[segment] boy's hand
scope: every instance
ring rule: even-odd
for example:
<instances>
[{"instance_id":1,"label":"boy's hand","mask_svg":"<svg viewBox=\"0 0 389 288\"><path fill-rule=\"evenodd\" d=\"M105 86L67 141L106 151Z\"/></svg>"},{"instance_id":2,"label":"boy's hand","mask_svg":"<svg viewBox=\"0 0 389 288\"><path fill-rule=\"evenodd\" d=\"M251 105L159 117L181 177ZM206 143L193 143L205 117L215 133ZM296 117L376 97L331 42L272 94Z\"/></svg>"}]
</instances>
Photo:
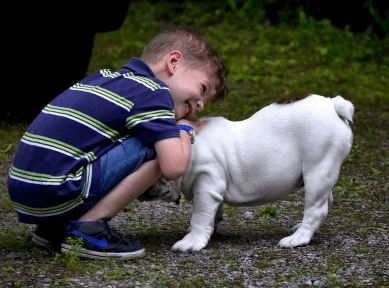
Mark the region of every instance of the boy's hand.
<instances>
[{"instance_id":1,"label":"boy's hand","mask_svg":"<svg viewBox=\"0 0 389 288\"><path fill-rule=\"evenodd\" d=\"M179 124L181 124L188 125L194 128L194 129L197 135L208 123L209 122L204 121L196 121L194 122L189 120L183 119L182 119L177 122Z\"/></svg>"}]
</instances>

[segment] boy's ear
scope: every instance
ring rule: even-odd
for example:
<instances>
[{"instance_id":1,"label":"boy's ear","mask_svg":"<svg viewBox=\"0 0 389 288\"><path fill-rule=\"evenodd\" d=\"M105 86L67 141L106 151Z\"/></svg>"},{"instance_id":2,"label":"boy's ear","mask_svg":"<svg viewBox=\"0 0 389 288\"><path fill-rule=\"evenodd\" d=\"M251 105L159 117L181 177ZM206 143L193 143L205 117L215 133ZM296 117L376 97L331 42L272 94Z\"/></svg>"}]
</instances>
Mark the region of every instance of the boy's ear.
<instances>
[{"instance_id":1,"label":"boy's ear","mask_svg":"<svg viewBox=\"0 0 389 288\"><path fill-rule=\"evenodd\" d=\"M173 75L177 69L179 65L182 61L181 61L183 57L182 58L182 53L178 51L173 51L169 53L166 59L166 66L165 70L171 75Z\"/></svg>"}]
</instances>

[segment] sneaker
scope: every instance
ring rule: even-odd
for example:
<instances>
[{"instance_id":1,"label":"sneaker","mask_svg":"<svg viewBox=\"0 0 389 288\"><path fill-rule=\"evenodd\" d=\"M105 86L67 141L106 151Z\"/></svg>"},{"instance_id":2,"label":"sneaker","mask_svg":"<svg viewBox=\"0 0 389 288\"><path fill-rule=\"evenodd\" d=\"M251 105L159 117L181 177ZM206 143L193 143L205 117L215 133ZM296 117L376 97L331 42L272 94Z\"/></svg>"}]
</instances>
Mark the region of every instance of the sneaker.
<instances>
[{"instance_id":1,"label":"sneaker","mask_svg":"<svg viewBox=\"0 0 389 288\"><path fill-rule=\"evenodd\" d=\"M68 240L64 239L61 246L62 247L61 251L66 253L73 251L80 256L83 257L95 259L108 259L108 258L121 260L132 259L138 257L142 257L144 254L144 247L137 241L131 242L121 234L109 228L106 219L101 219L94 221L71 221L66 228L66 237L70 237L76 239L82 238L82 247L77 247L77 245L70 245Z\"/></svg>"},{"instance_id":2,"label":"sneaker","mask_svg":"<svg viewBox=\"0 0 389 288\"><path fill-rule=\"evenodd\" d=\"M32 236L32 241L37 245L45 248L49 248L60 249L64 234L65 228L65 224L55 224L50 223L46 224L42 224L38 225L37 226Z\"/></svg>"}]
</instances>

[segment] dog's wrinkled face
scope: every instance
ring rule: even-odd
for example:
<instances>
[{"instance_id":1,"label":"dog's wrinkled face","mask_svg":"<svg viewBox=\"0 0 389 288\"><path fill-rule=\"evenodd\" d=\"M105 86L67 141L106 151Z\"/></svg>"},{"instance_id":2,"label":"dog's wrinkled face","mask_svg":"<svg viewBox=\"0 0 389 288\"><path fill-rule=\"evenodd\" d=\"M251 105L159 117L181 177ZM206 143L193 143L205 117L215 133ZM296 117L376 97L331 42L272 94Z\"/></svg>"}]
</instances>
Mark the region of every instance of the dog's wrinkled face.
<instances>
[{"instance_id":1,"label":"dog's wrinkled face","mask_svg":"<svg viewBox=\"0 0 389 288\"><path fill-rule=\"evenodd\" d=\"M165 177L161 176L152 186L141 195L138 198L138 200L143 201L149 201L158 200L160 199L169 202L174 202L178 203L180 198L180 193L179 189L176 189L176 183L172 181L168 181Z\"/></svg>"}]
</instances>

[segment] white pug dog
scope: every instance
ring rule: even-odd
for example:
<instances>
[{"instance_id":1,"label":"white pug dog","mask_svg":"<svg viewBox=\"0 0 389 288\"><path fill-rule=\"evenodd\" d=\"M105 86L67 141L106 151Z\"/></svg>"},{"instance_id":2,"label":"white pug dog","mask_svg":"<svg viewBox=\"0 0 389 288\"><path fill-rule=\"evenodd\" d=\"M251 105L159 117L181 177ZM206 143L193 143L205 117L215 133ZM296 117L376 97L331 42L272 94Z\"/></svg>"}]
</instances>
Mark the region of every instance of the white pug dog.
<instances>
[{"instance_id":1,"label":"white pug dog","mask_svg":"<svg viewBox=\"0 0 389 288\"><path fill-rule=\"evenodd\" d=\"M353 135L349 125L352 120L354 109L353 104L339 96L331 99L316 95L312 95L304 99L288 104L273 104L262 109L246 120L233 122L221 117L201 119L209 123L196 137L196 142L192 147L192 159L187 171L179 180L171 183L173 189L169 196L173 201L178 199L181 191L188 200L193 200L193 210L188 234L174 245L171 250L182 251L199 251L206 246L214 230L217 230L223 214L223 202L236 206L259 205L287 195L303 184L305 192L305 210L302 222L293 228L294 234L281 240L278 246L285 247L293 247L308 244L326 217L333 200L332 189L337 182L341 166L351 149ZM165 192L169 183L164 182Z\"/></svg>"}]
</instances>

